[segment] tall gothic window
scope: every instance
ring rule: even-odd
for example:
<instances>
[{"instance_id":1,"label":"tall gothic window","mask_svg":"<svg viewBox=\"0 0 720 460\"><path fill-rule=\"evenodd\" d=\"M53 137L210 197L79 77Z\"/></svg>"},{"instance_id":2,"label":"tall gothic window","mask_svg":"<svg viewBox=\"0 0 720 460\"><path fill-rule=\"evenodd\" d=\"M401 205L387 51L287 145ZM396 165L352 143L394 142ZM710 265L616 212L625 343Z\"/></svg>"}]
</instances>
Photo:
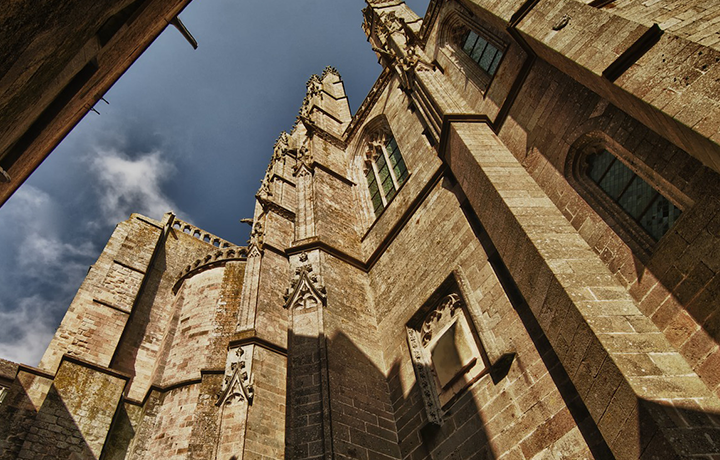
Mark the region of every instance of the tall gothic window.
<instances>
[{"instance_id":1,"label":"tall gothic window","mask_svg":"<svg viewBox=\"0 0 720 460\"><path fill-rule=\"evenodd\" d=\"M589 168L587 173L591 180L642 227L649 234L657 241L668 231L679 217L682 211L645 181L607 150L603 150L588 157Z\"/></svg>"},{"instance_id":2,"label":"tall gothic window","mask_svg":"<svg viewBox=\"0 0 720 460\"><path fill-rule=\"evenodd\" d=\"M465 35L462 44L462 49L471 59L477 63L479 67L491 77L495 74L503 54L499 47L489 41L484 37L470 29Z\"/></svg>"},{"instance_id":3,"label":"tall gothic window","mask_svg":"<svg viewBox=\"0 0 720 460\"><path fill-rule=\"evenodd\" d=\"M380 133L371 140L366 162L365 174L373 207L376 217L380 215L383 210L395 196L408 177L408 171L394 137L390 134Z\"/></svg>"}]
</instances>

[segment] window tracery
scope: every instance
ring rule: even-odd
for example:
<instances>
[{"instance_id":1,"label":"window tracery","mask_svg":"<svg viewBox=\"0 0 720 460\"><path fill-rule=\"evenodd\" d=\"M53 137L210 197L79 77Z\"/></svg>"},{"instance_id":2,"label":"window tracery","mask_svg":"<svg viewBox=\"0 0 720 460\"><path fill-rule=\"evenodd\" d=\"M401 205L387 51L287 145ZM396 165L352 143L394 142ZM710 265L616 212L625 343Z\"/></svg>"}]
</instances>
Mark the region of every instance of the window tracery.
<instances>
[{"instance_id":1,"label":"window tracery","mask_svg":"<svg viewBox=\"0 0 720 460\"><path fill-rule=\"evenodd\" d=\"M387 131L382 130L377 132L369 138L365 162L364 174L366 179L373 209L377 218L395 196L400 188L408 178L409 174L400 150L394 137Z\"/></svg>"},{"instance_id":2,"label":"window tracery","mask_svg":"<svg viewBox=\"0 0 720 460\"><path fill-rule=\"evenodd\" d=\"M461 49L490 77L494 76L496 72L503 53L498 46L489 41L486 37L471 30L467 30L462 41Z\"/></svg>"},{"instance_id":3,"label":"window tracery","mask_svg":"<svg viewBox=\"0 0 720 460\"><path fill-rule=\"evenodd\" d=\"M595 184L617 205L627 214L646 232L657 242L673 225L682 213L681 209L632 170L607 149L603 149L587 156L587 166L586 175Z\"/></svg>"}]
</instances>

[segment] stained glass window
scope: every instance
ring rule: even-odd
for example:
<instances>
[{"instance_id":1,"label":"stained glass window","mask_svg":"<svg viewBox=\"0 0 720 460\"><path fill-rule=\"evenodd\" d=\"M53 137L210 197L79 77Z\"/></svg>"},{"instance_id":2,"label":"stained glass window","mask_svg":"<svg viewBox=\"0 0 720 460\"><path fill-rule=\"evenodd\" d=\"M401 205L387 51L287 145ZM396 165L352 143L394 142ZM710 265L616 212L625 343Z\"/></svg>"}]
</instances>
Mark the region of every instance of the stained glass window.
<instances>
[{"instance_id":1,"label":"stained glass window","mask_svg":"<svg viewBox=\"0 0 720 460\"><path fill-rule=\"evenodd\" d=\"M462 47L463 51L481 67L488 75L493 76L497 69L500 60L503 54L498 48L486 39L475 32L471 30L466 34Z\"/></svg>"},{"instance_id":2,"label":"stained glass window","mask_svg":"<svg viewBox=\"0 0 720 460\"><path fill-rule=\"evenodd\" d=\"M656 240L660 239L672 226L679 217L682 211L645 181L636 174L607 150L603 150L599 153L591 155L588 159L589 165L588 176L611 198L645 230Z\"/></svg>"},{"instance_id":3,"label":"stained glass window","mask_svg":"<svg viewBox=\"0 0 720 460\"><path fill-rule=\"evenodd\" d=\"M366 173L366 177L373 207L376 217L380 215L389 202L393 199L399 189L407 179L408 175L407 169L394 137L391 136L378 146L371 147L375 150L375 160L369 165Z\"/></svg>"}]
</instances>

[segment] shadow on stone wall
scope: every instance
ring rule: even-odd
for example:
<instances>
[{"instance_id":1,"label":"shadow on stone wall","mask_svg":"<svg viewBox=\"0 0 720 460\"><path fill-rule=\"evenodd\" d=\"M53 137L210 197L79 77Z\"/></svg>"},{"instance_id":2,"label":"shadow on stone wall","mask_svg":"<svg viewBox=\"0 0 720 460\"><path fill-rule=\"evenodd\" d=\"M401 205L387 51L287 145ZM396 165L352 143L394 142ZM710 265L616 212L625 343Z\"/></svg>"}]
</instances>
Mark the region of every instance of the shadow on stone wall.
<instances>
[{"instance_id":1,"label":"shadow on stone wall","mask_svg":"<svg viewBox=\"0 0 720 460\"><path fill-rule=\"evenodd\" d=\"M495 459L483 427L483 418L470 393L466 391L446 414L446 422L440 427L429 424L418 385L414 385L405 399L397 381L397 364L390 372L390 384L384 374L350 337L339 331L328 339L293 335L289 336L287 438L286 459L320 458L330 453L336 458L378 459L423 458L441 459L448 458L459 459L472 458ZM327 347L327 359L322 358L325 354L321 347Z\"/></svg>"},{"instance_id":2,"label":"shadow on stone wall","mask_svg":"<svg viewBox=\"0 0 720 460\"><path fill-rule=\"evenodd\" d=\"M157 248L158 252L151 263L148 275L144 277L138 293L138 297L116 348L116 352L111 361L110 368L118 370L129 375L134 378L136 373L135 366L138 354L144 341L146 331L151 321L152 310L155 305L154 300L159 290L163 275L167 267L167 259L166 248L164 244ZM122 354L116 354L121 350Z\"/></svg>"},{"instance_id":3,"label":"shadow on stone wall","mask_svg":"<svg viewBox=\"0 0 720 460\"><path fill-rule=\"evenodd\" d=\"M136 433L131 420L126 409L125 404L121 403L113 419L112 425L105 444L100 458L103 460L125 460Z\"/></svg>"},{"instance_id":4,"label":"shadow on stone wall","mask_svg":"<svg viewBox=\"0 0 720 460\"><path fill-rule=\"evenodd\" d=\"M720 458L720 414L686 407L675 407L668 401L653 401L638 399L637 411L638 415L638 430L640 434L642 459L669 459L693 457L698 458ZM675 454L672 447L667 442L668 438L681 441L675 443L675 447L683 450ZM659 420L659 425L642 423L647 420Z\"/></svg>"},{"instance_id":5,"label":"shadow on stone wall","mask_svg":"<svg viewBox=\"0 0 720 460\"><path fill-rule=\"evenodd\" d=\"M3 436L0 440L0 459L5 460L26 459L49 460L65 459L78 460L93 460L97 458L91 450L74 418L53 385L43 378L27 374L23 375L29 381L33 380L40 385L32 385L34 390L49 385L48 393L39 410L35 409L31 398L17 379L14 383L0 410L0 432ZM86 415L92 414L92 408L88 407L83 409Z\"/></svg>"}]
</instances>

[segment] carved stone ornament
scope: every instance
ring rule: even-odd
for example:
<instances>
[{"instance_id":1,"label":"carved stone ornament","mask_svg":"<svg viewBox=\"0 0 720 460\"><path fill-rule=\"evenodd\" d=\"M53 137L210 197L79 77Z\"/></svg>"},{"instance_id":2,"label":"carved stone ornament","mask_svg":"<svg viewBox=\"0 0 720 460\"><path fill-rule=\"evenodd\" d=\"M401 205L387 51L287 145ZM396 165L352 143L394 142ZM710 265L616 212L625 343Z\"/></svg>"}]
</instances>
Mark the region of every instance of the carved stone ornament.
<instances>
[{"instance_id":1,"label":"carved stone ornament","mask_svg":"<svg viewBox=\"0 0 720 460\"><path fill-rule=\"evenodd\" d=\"M319 274L314 273L312 265L308 261L308 257L306 253L300 254L300 260L303 264L296 268L291 287L284 293L285 304L285 308L296 309L310 309L326 305L326 289Z\"/></svg>"},{"instance_id":2,"label":"carved stone ornament","mask_svg":"<svg viewBox=\"0 0 720 460\"><path fill-rule=\"evenodd\" d=\"M366 166L365 174L371 168L372 163L376 162L377 158L381 154L383 147L387 142L388 134L382 131L378 131L368 136L367 147L365 155L365 168Z\"/></svg>"},{"instance_id":3,"label":"carved stone ornament","mask_svg":"<svg viewBox=\"0 0 720 460\"><path fill-rule=\"evenodd\" d=\"M303 146L297 150L297 161L293 169L293 173L295 176L299 176L307 174L312 174L313 169L314 165L314 161L313 156L307 148Z\"/></svg>"},{"instance_id":4,"label":"carved stone ornament","mask_svg":"<svg viewBox=\"0 0 720 460\"><path fill-rule=\"evenodd\" d=\"M218 395L218 399L215 405L220 406L226 404L230 404L234 401L246 401L251 405L254 395L253 376L249 375L246 369L246 362L243 358L244 352L242 348L235 348L234 355L230 357L230 365L227 367L222 389Z\"/></svg>"},{"instance_id":5,"label":"carved stone ornament","mask_svg":"<svg viewBox=\"0 0 720 460\"><path fill-rule=\"evenodd\" d=\"M564 14L561 18L552 28L553 29L551 30L558 31L562 29L567 26L572 17L568 16L570 15Z\"/></svg>"},{"instance_id":6,"label":"carved stone ornament","mask_svg":"<svg viewBox=\"0 0 720 460\"><path fill-rule=\"evenodd\" d=\"M448 295L441 300L436 308L429 313L425 319L421 327L421 336L422 346L425 347L431 340L439 322L442 320L444 315L449 315L449 317L453 317L461 306L461 301L458 295L453 293Z\"/></svg>"},{"instance_id":7,"label":"carved stone ornament","mask_svg":"<svg viewBox=\"0 0 720 460\"><path fill-rule=\"evenodd\" d=\"M427 348L436 333L461 310L462 302L458 294L452 293L443 297L425 317L420 324L416 323L413 327L407 326L408 343L414 368L425 406L429 422L439 425L443 423L442 406L436 383L435 371L431 362L430 352Z\"/></svg>"},{"instance_id":8,"label":"carved stone ornament","mask_svg":"<svg viewBox=\"0 0 720 460\"><path fill-rule=\"evenodd\" d=\"M435 386L434 377L431 364L421 343L420 333L416 330L412 328L407 328L407 332L412 361L416 371L416 376L426 410L428 421L436 425L442 425L443 421L442 407Z\"/></svg>"},{"instance_id":9,"label":"carved stone ornament","mask_svg":"<svg viewBox=\"0 0 720 460\"><path fill-rule=\"evenodd\" d=\"M387 32L390 34L400 31L405 33L405 29L406 23L404 18L397 16L393 10L381 16L381 17L387 29Z\"/></svg>"},{"instance_id":10,"label":"carved stone ornament","mask_svg":"<svg viewBox=\"0 0 720 460\"><path fill-rule=\"evenodd\" d=\"M433 71L435 68L434 64L430 63L419 46L407 42L403 50L404 55L397 63L395 67L399 77L402 88L408 90L412 90L412 83L415 72L422 71Z\"/></svg>"},{"instance_id":11,"label":"carved stone ornament","mask_svg":"<svg viewBox=\"0 0 720 460\"><path fill-rule=\"evenodd\" d=\"M248 257L253 257L257 256L261 254L264 246L264 215L261 215L255 222L248 241Z\"/></svg>"}]
</instances>

